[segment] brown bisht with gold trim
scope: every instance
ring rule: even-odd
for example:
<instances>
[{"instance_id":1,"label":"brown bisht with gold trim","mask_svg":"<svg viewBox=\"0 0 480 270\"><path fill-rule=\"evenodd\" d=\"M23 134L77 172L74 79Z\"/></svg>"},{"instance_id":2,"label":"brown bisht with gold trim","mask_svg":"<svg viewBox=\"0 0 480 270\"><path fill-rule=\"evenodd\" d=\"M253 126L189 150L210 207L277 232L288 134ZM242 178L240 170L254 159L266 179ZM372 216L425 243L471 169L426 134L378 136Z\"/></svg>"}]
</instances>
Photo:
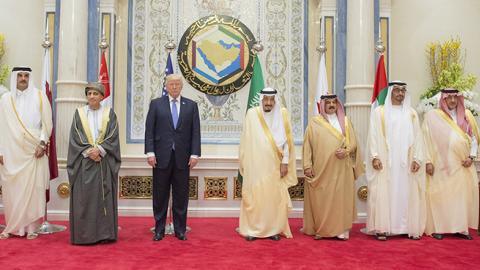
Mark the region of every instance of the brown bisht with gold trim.
<instances>
[{"instance_id":1,"label":"brown bisht with gold trim","mask_svg":"<svg viewBox=\"0 0 480 270\"><path fill-rule=\"evenodd\" d=\"M86 112L86 106L76 110L71 127L67 163L67 168L71 190L70 203L70 228L72 244L91 244L103 241L113 241L117 240L118 226L117 197L117 182L121 161L117 118L113 110L105 106L103 111L101 129L97 138L94 142ZM84 151L95 146L101 146L107 153L97 162L83 155Z\"/></svg>"},{"instance_id":2,"label":"brown bisht with gold trim","mask_svg":"<svg viewBox=\"0 0 480 270\"><path fill-rule=\"evenodd\" d=\"M304 188L304 223L303 232L308 235L314 235L322 237L333 237L338 236L351 229L353 223L356 217L355 204L355 179L364 173L363 161L361 157L354 131L349 120L345 116L345 134L339 131L320 115L313 118L309 123L305 132L303 151L303 169L312 169L314 173L313 179L306 177ZM349 154L345 159L338 159L334 152L340 148L345 148Z\"/></svg>"}]
</instances>

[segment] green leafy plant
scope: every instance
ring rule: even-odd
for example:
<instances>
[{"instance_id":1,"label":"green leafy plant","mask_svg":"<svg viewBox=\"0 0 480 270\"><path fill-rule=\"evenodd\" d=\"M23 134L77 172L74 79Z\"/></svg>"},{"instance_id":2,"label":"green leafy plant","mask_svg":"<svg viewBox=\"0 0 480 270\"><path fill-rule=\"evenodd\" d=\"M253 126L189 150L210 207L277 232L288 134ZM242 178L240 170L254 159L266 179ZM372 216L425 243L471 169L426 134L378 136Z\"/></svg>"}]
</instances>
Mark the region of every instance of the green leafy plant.
<instances>
[{"instance_id":1,"label":"green leafy plant","mask_svg":"<svg viewBox=\"0 0 480 270\"><path fill-rule=\"evenodd\" d=\"M444 42L445 43L436 42L428 43L426 52L429 61L429 65L432 82L432 86L427 89L421 96L421 99L427 98L431 98L441 91L441 89L448 88L454 88L460 91L467 91L472 89L476 85L477 79L473 74L465 74L463 65L465 56L461 49L461 41L458 39L451 39Z\"/></svg>"},{"instance_id":2,"label":"green leafy plant","mask_svg":"<svg viewBox=\"0 0 480 270\"><path fill-rule=\"evenodd\" d=\"M2 57L4 56L5 52L5 47L4 42L5 38L3 34L0 33L0 85L4 85L9 73L9 67L5 64L1 64Z\"/></svg>"},{"instance_id":3,"label":"green leafy plant","mask_svg":"<svg viewBox=\"0 0 480 270\"><path fill-rule=\"evenodd\" d=\"M480 107L473 102L475 95L472 90L477 82L477 77L472 74L465 74L464 67L465 52L461 52L461 40L452 38L442 43L438 42L428 43L426 52L429 63L430 73L432 81L432 85L421 94L420 98L420 102L417 108L418 112L424 112L437 107L440 91L445 88L454 88L460 91L465 98L465 105L476 117L479 113Z\"/></svg>"}]
</instances>

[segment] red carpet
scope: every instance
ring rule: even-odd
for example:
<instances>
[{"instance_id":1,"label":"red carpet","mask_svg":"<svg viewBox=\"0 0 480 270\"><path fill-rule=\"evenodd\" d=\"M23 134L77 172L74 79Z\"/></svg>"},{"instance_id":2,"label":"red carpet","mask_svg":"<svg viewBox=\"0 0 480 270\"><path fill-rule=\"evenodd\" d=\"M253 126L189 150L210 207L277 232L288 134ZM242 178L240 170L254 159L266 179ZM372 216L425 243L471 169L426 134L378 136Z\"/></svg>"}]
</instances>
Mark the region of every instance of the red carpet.
<instances>
[{"instance_id":1,"label":"red carpet","mask_svg":"<svg viewBox=\"0 0 480 270\"><path fill-rule=\"evenodd\" d=\"M234 231L238 224L238 219L228 218L189 218L188 225L193 228L186 241L180 241L170 235L160 242L153 242L149 229L153 222L153 218L139 217L121 217L119 223L121 227L118 243L89 246L73 246L69 244L69 231L50 235L40 235L38 239L30 241L23 238L12 238L0 241L0 269L162 269L345 269L480 269L480 239L473 230L474 240L469 241L447 236L442 242L425 236L421 241L414 241L399 237L390 238L387 242L380 242L358 231L364 225L356 224L349 241L327 240L316 241L298 232L302 224L302 219L291 219L290 223L295 239L286 239L276 242L267 239L247 242ZM54 223L67 225L64 221Z\"/></svg>"}]
</instances>

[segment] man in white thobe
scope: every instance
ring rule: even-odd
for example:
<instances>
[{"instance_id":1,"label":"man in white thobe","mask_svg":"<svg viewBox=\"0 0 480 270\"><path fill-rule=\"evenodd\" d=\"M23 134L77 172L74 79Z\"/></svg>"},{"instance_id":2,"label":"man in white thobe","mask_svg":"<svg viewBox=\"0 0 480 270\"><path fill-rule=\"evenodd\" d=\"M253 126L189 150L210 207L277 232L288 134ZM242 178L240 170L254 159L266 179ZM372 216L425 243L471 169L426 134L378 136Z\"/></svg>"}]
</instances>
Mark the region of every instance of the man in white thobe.
<instances>
[{"instance_id":1,"label":"man in white thobe","mask_svg":"<svg viewBox=\"0 0 480 270\"><path fill-rule=\"evenodd\" d=\"M12 70L10 92L4 94L0 101L0 123L2 123L2 132L0 136L0 173L2 181L3 200L6 223L6 227L0 235L0 239L8 239L12 233L23 237L27 233L27 239L34 239L38 236L35 232L37 220L44 216L46 200L46 189L48 188L49 174L48 158L46 154L46 148L52 129L52 112L47 96L41 91L34 87L30 67L17 67Z\"/></svg>"},{"instance_id":2,"label":"man in white thobe","mask_svg":"<svg viewBox=\"0 0 480 270\"><path fill-rule=\"evenodd\" d=\"M375 233L378 240L386 240L387 235L407 234L410 239L418 240L424 233L426 216L425 195L425 174L423 164L423 141L417 113L410 106L410 97L403 82L396 81L390 83L384 105L376 108L371 117L367 145L366 172L369 193L367 205L368 216L367 221L367 229L369 233Z\"/></svg>"}]
</instances>

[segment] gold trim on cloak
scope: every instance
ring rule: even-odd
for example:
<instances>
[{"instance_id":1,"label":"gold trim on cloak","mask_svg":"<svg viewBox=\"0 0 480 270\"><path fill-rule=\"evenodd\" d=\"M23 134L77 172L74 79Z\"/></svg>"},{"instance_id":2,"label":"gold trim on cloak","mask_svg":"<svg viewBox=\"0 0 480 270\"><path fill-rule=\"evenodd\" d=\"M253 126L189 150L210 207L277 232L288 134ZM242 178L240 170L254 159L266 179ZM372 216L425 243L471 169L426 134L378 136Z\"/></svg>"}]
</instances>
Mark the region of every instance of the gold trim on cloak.
<instances>
[{"instance_id":1,"label":"gold trim on cloak","mask_svg":"<svg viewBox=\"0 0 480 270\"><path fill-rule=\"evenodd\" d=\"M10 96L12 107L16 116L16 117L19 122L21 126L25 131L26 133L36 140L37 138L31 134L29 130L28 130L23 122L20 117L16 108L13 96ZM41 117L42 129L43 130L43 107L43 99L40 91L38 90L37 89L39 98L40 106L40 113Z\"/></svg>"},{"instance_id":2,"label":"gold trim on cloak","mask_svg":"<svg viewBox=\"0 0 480 270\"><path fill-rule=\"evenodd\" d=\"M261 109L261 107L257 107L257 114L262 127L272 147L277 154L278 157L281 162L283 158L283 151L277 147L272 134L263 116ZM282 109L282 114L284 127L286 135L288 145L290 153L293 148L293 141L291 131L288 120L288 115L286 111Z\"/></svg>"},{"instance_id":3,"label":"gold trim on cloak","mask_svg":"<svg viewBox=\"0 0 480 270\"><path fill-rule=\"evenodd\" d=\"M341 133L335 128L322 116L317 116L313 118L314 121L322 125L333 135L340 141L341 141L346 144L344 146L348 148L350 144L349 131L348 119L345 115L345 136Z\"/></svg>"},{"instance_id":4,"label":"gold trim on cloak","mask_svg":"<svg viewBox=\"0 0 480 270\"><path fill-rule=\"evenodd\" d=\"M450 125L454 131L466 140L466 141L471 142L471 140L470 136L459 127L453 120L453 119L442 110L438 109L435 109L435 113L436 113Z\"/></svg>"},{"instance_id":5,"label":"gold trim on cloak","mask_svg":"<svg viewBox=\"0 0 480 270\"><path fill-rule=\"evenodd\" d=\"M109 120L110 107L105 107L103 111L102 118L102 123L99 134L96 141L94 143L93 138L93 134L90 128L87 115L86 112L86 107L82 107L77 109L80 119L83 128L87 137L88 143L93 146L98 145L104 142L106 138L103 137L105 137L108 124Z\"/></svg>"},{"instance_id":6,"label":"gold trim on cloak","mask_svg":"<svg viewBox=\"0 0 480 270\"><path fill-rule=\"evenodd\" d=\"M260 107L258 107L257 110L257 114L262 127L267 138L271 144L272 147L277 154L277 155L280 160L280 162L283 158L283 153L277 146L275 142L272 134L264 118Z\"/></svg>"}]
</instances>

